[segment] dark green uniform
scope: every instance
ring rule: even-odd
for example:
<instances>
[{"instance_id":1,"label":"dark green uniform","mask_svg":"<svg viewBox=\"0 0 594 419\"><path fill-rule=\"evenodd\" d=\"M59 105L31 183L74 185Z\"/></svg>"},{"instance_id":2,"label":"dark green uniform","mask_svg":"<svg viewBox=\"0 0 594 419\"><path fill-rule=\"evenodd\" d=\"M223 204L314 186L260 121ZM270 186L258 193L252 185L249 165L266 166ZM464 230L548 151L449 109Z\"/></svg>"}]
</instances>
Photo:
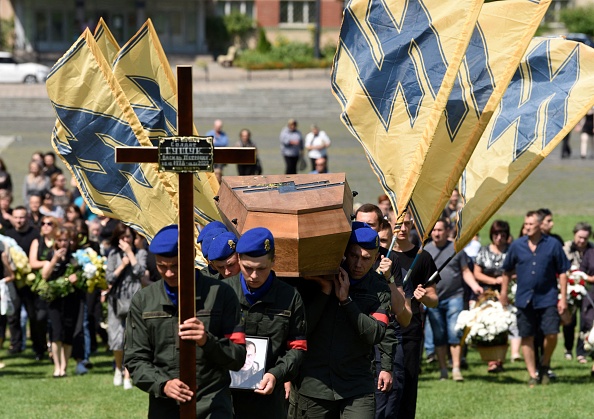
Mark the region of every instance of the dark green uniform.
<instances>
[{"instance_id":1,"label":"dark green uniform","mask_svg":"<svg viewBox=\"0 0 594 419\"><path fill-rule=\"evenodd\" d=\"M163 390L167 381L179 377L179 364L178 311L165 292L164 281L160 280L136 293L133 298L127 320L125 347L125 365L130 372L135 385L142 390L149 393L149 418L175 418L179 416L179 409L176 401L165 396ZM241 322L238 300L232 289L220 281L196 273L196 315L204 324L209 335L205 346L196 348L197 388L196 414L198 418L232 418L232 403L229 388L230 381L229 370L239 370L244 364L246 355L245 336Z\"/></svg>"},{"instance_id":2,"label":"dark green uniform","mask_svg":"<svg viewBox=\"0 0 594 419\"><path fill-rule=\"evenodd\" d=\"M305 335L306 331L305 311L299 293L291 286L286 284L274 277L272 286L264 296L254 304L250 305L243 293L239 275L222 280L233 288L239 298L241 309L241 314L244 321L246 336L269 337L265 371L275 376L276 384L273 393L267 396L261 395L248 390L232 390L235 409L236 418L262 418L281 419L286 417L287 407L284 395L284 383L290 381L296 377L307 347Z\"/></svg>"},{"instance_id":3,"label":"dark green uniform","mask_svg":"<svg viewBox=\"0 0 594 419\"><path fill-rule=\"evenodd\" d=\"M364 278L351 284L349 292L352 302L342 306L333 292L329 296L319 291L308 305L307 317L308 325L308 349L297 382L299 394L297 409L297 417L309 417L313 411L339 410L342 402L348 399L355 401L351 417L374 417L374 395L373 346L382 342L385 335L390 307L390 291L384 279L372 270Z\"/></svg>"}]
</instances>

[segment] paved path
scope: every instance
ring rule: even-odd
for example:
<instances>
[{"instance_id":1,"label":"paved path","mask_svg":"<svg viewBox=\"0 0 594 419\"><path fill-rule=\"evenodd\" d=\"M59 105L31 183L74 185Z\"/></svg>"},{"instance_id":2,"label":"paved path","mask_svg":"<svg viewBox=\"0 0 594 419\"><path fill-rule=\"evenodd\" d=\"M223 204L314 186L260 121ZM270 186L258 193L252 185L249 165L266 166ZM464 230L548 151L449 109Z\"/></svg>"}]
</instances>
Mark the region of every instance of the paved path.
<instances>
[{"instance_id":1,"label":"paved path","mask_svg":"<svg viewBox=\"0 0 594 419\"><path fill-rule=\"evenodd\" d=\"M284 118L289 117L304 118L337 117L340 112L340 107L330 92L330 69L318 69L267 71L250 72L237 68L223 68L214 63L209 63L207 75L204 70L195 66L193 71L194 81L193 91L194 95L195 115L207 118ZM0 119L54 118L54 114L47 96L47 92L44 84L29 85L21 84L0 85Z\"/></svg>"}]
</instances>

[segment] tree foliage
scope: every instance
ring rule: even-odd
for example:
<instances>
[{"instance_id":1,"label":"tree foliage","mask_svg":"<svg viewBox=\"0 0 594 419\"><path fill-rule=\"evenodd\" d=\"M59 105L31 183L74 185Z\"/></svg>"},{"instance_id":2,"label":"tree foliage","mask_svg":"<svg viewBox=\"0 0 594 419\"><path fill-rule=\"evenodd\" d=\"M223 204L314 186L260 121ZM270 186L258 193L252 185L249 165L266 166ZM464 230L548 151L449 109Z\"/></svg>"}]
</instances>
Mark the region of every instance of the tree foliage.
<instances>
[{"instance_id":1,"label":"tree foliage","mask_svg":"<svg viewBox=\"0 0 594 419\"><path fill-rule=\"evenodd\" d=\"M583 33L594 37L594 6L588 6L586 7L581 7L563 10L561 13L560 18L569 32L576 33Z\"/></svg>"}]
</instances>

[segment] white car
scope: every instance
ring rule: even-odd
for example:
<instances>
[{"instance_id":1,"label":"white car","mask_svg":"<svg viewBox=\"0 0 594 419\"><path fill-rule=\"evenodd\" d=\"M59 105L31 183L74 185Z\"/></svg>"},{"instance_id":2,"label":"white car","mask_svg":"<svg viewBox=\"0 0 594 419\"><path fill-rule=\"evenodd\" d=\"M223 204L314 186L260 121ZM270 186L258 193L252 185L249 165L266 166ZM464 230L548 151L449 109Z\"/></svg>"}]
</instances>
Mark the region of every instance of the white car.
<instances>
[{"instance_id":1,"label":"white car","mask_svg":"<svg viewBox=\"0 0 594 419\"><path fill-rule=\"evenodd\" d=\"M35 63L18 63L10 53L0 51L0 83L32 83L45 82L50 69L49 67Z\"/></svg>"}]
</instances>

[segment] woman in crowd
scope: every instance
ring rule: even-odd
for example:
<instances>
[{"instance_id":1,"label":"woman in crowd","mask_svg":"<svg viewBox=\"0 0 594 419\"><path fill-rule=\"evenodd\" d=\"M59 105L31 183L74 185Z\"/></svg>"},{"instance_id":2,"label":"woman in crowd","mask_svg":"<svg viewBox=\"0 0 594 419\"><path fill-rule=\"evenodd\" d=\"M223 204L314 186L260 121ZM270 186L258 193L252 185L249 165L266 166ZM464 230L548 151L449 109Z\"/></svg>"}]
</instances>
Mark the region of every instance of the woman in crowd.
<instances>
[{"instance_id":1,"label":"woman in crowd","mask_svg":"<svg viewBox=\"0 0 594 419\"><path fill-rule=\"evenodd\" d=\"M509 246L510 230L510 226L506 221L500 220L495 220L492 224L490 230L490 236L491 244L484 246L480 249L475 261L474 268L474 276L484 290L501 291L502 276L503 272L502 267ZM520 359L519 351L520 347L520 339L517 334L512 331L512 361ZM503 370L503 360L489 362L488 371L494 373L499 372Z\"/></svg>"},{"instance_id":2,"label":"woman in crowd","mask_svg":"<svg viewBox=\"0 0 594 419\"><path fill-rule=\"evenodd\" d=\"M35 192L42 194L49 190L51 186L49 178L43 173L43 167L40 162L34 161L29 162L29 173L25 176L23 184L23 198L24 202L28 202L30 195Z\"/></svg>"},{"instance_id":3,"label":"woman in crowd","mask_svg":"<svg viewBox=\"0 0 594 419\"><path fill-rule=\"evenodd\" d=\"M111 242L111 249L107 259L106 278L110 287L108 295L108 331L109 347L113 351L116 365L113 382L114 386L124 385L124 389L132 389L132 384L127 370L122 371L124 333L126 316L133 296L141 287L141 281L146 269L147 252L143 249L136 249L133 245L136 233L124 224L118 223L113 231Z\"/></svg>"},{"instance_id":4,"label":"woman in crowd","mask_svg":"<svg viewBox=\"0 0 594 419\"><path fill-rule=\"evenodd\" d=\"M76 223L77 220L81 220L83 217L82 218L82 213L79 207L72 203L68 205L67 205L65 209L65 221L73 223Z\"/></svg>"},{"instance_id":5,"label":"woman in crowd","mask_svg":"<svg viewBox=\"0 0 594 419\"><path fill-rule=\"evenodd\" d=\"M237 164L238 176L257 175L261 175L262 171L260 160L256 156L256 163L252 165L250 164ZM236 147L252 147L256 148L255 144L251 138L251 132L247 129L242 129L239 134L240 140L236 143Z\"/></svg>"},{"instance_id":6,"label":"woman in crowd","mask_svg":"<svg viewBox=\"0 0 594 419\"><path fill-rule=\"evenodd\" d=\"M49 191L45 191L42 196L43 197L42 204L39 209L40 213L44 215L49 215L54 217L59 220L64 220L64 211L61 207L54 205L54 196Z\"/></svg>"},{"instance_id":7,"label":"woman in crowd","mask_svg":"<svg viewBox=\"0 0 594 419\"><path fill-rule=\"evenodd\" d=\"M29 254L29 261L32 269L37 270L42 269L48 259L48 255L53 248L55 240L55 233L58 227L57 220L51 216L41 216L40 236L32 241Z\"/></svg>"},{"instance_id":8,"label":"woman in crowd","mask_svg":"<svg viewBox=\"0 0 594 419\"><path fill-rule=\"evenodd\" d=\"M61 207L65 212L66 209L73 201L71 192L66 188L66 178L63 173L56 172L51 175L50 179L51 187L50 191L54 198L54 205Z\"/></svg>"},{"instance_id":9,"label":"woman in crowd","mask_svg":"<svg viewBox=\"0 0 594 419\"><path fill-rule=\"evenodd\" d=\"M8 172L7 168L3 160L3 159L0 158L0 189L4 189L10 192L12 192L12 186L13 188L11 176Z\"/></svg>"},{"instance_id":10,"label":"woman in crowd","mask_svg":"<svg viewBox=\"0 0 594 419\"><path fill-rule=\"evenodd\" d=\"M591 284L588 288L588 296L585 297L582 302L581 312L580 327L581 332L588 333L592 329L594 322L594 306L591 301L594 301L594 248L589 248L583 255L579 269L588 275L587 282ZM594 377L594 363L592 366L591 376Z\"/></svg>"},{"instance_id":11,"label":"woman in crowd","mask_svg":"<svg viewBox=\"0 0 594 419\"><path fill-rule=\"evenodd\" d=\"M590 248L594 247L593 243L588 240L592 234L592 229L591 225L585 222L578 222L573 229L574 236L572 240L565 242L564 247L564 251L571 264L571 270L578 269L581 263L584 253ZM572 360L573 345L575 338L575 330L577 323L577 318L581 309L579 305L576 310L572 313L570 324L563 325L563 329L565 352L565 359ZM587 363L587 354L584 350L583 345L583 341L578 337L576 348L577 361L583 364Z\"/></svg>"},{"instance_id":12,"label":"woman in crowd","mask_svg":"<svg viewBox=\"0 0 594 419\"><path fill-rule=\"evenodd\" d=\"M322 157L326 158L326 172L328 167L327 163L328 159L327 150L331 145L331 141L325 131L321 131L318 126L314 124L310 126L311 131L306 135L305 140L305 147L308 151L308 156L311 162L312 167L312 171L316 171L315 160Z\"/></svg>"},{"instance_id":13,"label":"woman in crowd","mask_svg":"<svg viewBox=\"0 0 594 419\"><path fill-rule=\"evenodd\" d=\"M49 303L49 316L51 323L51 339L52 356L54 364L54 378L65 377L69 358L71 357L75 330L83 302L81 291L75 291L65 296L56 298ZM72 260L73 256L72 246L75 242L72 230L61 227L57 229L53 248L47 255L48 260L44 264L41 273L43 279L47 281L53 281L64 276L69 266L77 266ZM77 272L68 275L65 279L74 284L77 280Z\"/></svg>"},{"instance_id":14,"label":"woman in crowd","mask_svg":"<svg viewBox=\"0 0 594 419\"><path fill-rule=\"evenodd\" d=\"M0 189L0 230L2 229L6 230L12 228L12 210L11 206L12 200L12 196L11 192L5 189Z\"/></svg>"},{"instance_id":15,"label":"woman in crowd","mask_svg":"<svg viewBox=\"0 0 594 419\"><path fill-rule=\"evenodd\" d=\"M11 268L8 259L8 251L0 241L0 278L7 282L12 282L15 278L14 273ZM7 316L3 315L0 315L0 349L3 345L4 341L7 322ZM0 369L4 368L5 364L0 361Z\"/></svg>"}]
</instances>

